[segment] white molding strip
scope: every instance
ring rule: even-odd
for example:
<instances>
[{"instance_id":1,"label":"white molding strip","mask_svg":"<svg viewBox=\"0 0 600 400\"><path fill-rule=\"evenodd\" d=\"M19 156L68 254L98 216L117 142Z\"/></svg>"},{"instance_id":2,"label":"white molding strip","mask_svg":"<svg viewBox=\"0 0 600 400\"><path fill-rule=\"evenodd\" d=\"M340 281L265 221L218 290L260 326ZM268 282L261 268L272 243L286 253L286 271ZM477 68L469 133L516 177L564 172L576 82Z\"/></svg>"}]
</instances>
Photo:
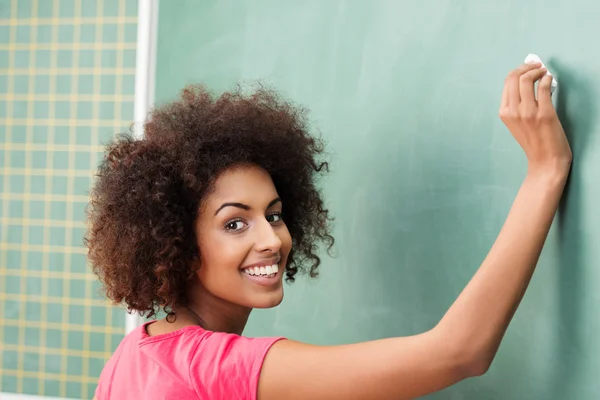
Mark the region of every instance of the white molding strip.
<instances>
[{"instance_id":1,"label":"white molding strip","mask_svg":"<svg viewBox=\"0 0 600 400\"><path fill-rule=\"evenodd\" d=\"M143 125L149 110L154 102L154 98L157 32L158 28L158 6L159 0L139 0L138 5L138 16L137 35L136 58L135 93L134 104L134 134L138 139L144 136ZM135 313L131 314L126 314L126 335L142 323L142 318Z\"/></svg>"},{"instance_id":2,"label":"white molding strip","mask_svg":"<svg viewBox=\"0 0 600 400\"><path fill-rule=\"evenodd\" d=\"M31 395L18 394L12 393L8 393L0 392L0 399L5 400L66 400L66 399L54 397L39 396Z\"/></svg>"}]
</instances>

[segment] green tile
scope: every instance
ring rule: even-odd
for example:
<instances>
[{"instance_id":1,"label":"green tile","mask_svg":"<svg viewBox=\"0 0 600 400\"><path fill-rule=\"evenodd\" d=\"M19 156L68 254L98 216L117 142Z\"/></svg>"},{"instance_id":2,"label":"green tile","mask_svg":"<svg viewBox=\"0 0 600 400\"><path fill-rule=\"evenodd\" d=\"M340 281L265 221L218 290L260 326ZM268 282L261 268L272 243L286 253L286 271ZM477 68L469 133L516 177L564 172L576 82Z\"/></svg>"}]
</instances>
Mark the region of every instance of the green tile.
<instances>
[{"instance_id":1,"label":"green tile","mask_svg":"<svg viewBox=\"0 0 600 400\"><path fill-rule=\"evenodd\" d=\"M4 318L9 319L19 319L21 318L20 314L22 310L22 304L18 301L14 300L10 300L6 299L8 300L4 300L4 307L3 314L1 314Z\"/></svg>"},{"instance_id":2,"label":"green tile","mask_svg":"<svg viewBox=\"0 0 600 400\"><path fill-rule=\"evenodd\" d=\"M26 118L27 116L27 102L25 101L13 101L13 107L12 114L13 118Z\"/></svg>"},{"instance_id":3,"label":"green tile","mask_svg":"<svg viewBox=\"0 0 600 400\"><path fill-rule=\"evenodd\" d=\"M65 265L64 259L65 255L62 253L52 252L48 254L49 260L49 270L52 271L64 271L64 263Z\"/></svg>"},{"instance_id":4,"label":"green tile","mask_svg":"<svg viewBox=\"0 0 600 400\"><path fill-rule=\"evenodd\" d=\"M90 351L104 352L105 350L104 346L105 342L105 335L101 333L95 332L91 332L90 335ZM92 325L95 325L95 321L93 319L92 321Z\"/></svg>"},{"instance_id":5,"label":"green tile","mask_svg":"<svg viewBox=\"0 0 600 400\"><path fill-rule=\"evenodd\" d=\"M46 308L47 306L47 318L48 322L55 323L62 323L63 321L63 308L62 304L56 303L47 303Z\"/></svg>"},{"instance_id":6,"label":"green tile","mask_svg":"<svg viewBox=\"0 0 600 400\"><path fill-rule=\"evenodd\" d=\"M7 242L11 244L21 244L22 242L22 231L23 229L21 225L9 225L8 230L7 238Z\"/></svg>"},{"instance_id":7,"label":"green tile","mask_svg":"<svg viewBox=\"0 0 600 400\"><path fill-rule=\"evenodd\" d=\"M65 145L69 144L70 140L70 127L66 126L57 126L55 127L54 136L54 144L61 145Z\"/></svg>"},{"instance_id":8,"label":"green tile","mask_svg":"<svg viewBox=\"0 0 600 400\"><path fill-rule=\"evenodd\" d=\"M51 373L61 373L62 367L62 358L60 355L52 354L47 354L45 357L45 368L46 372Z\"/></svg>"},{"instance_id":9,"label":"green tile","mask_svg":"<svg viewBox=\"0 0 600 400\"><path fill-rule=\"evenodd\" d=\"M134 50L124 50L123 53L123 68L135 68L136 64L136 51Z\"/></svg>"},{"instance_id":10,"label":"green tile","mask_svg":"<svg viewBox=\"0 0 600 400\"><path fill-rule=\"evenodd\" d=\"M23 352L23 367L24 371L32 372L36 372L39 370L40 362L40 357L38 353L28 352ZM23 386L25 390L29 389L29 385L25 384L25 377ZM36 381L36 395L37 393L37 379ZM33 392L24 392L31 394ZM39 343L39 337L37 338ZM37 342L34 344L38 344Z\"/></svg>"},{"instance_id":11,"label":"green tile","mask_svg":"<svg viewBox=\"0 0 600 400\"><path fill-rule=\"evenodd\" d=\"M104 128L99 128L98 136L99 140L99 144L103 145L107 144L111 142L115 134L115 130L112 128L106 128L102 127Z\"/></svg>"},{"instance_id":12,"label":"green tile","mask_svg":"<svg viewBox=\"0 0 600 400\"><path fill-rule=\"evenodd\" d=\"M76 247L82 248L83 246L83 240L85 233L85 228L80 228L76 227L78 228L73 228L72 237L72 241L71 246Z\"/></svg>"},{"instance_id":13,"label":"green tile","mask_svg":"<svg viewBox=\"0 0 600 400\"><path fill-rule=\"evenodd\" d=\"M13 77L14 81L14 88L13 86L14 93L19 94L25 94L29 93L29 76L27 75L17 75Z\"/></svg>"},{"instance_id":14,"label":"green tile","mask_svg":"<svg viewBox=\"0 0 600 400\"><path fill-rule=\"evenodd\" d=\"M84 307L80 305L70 305L69 308L69 323L74 324L83 324L84 322ZM69 333L73 333L75 332L71 332Z\"/></svg>"},{"instance_id":15,"label":"green tile","mask_svg":"<svg viewBox=\"0 0 600 400\"><path fill-rule=\"evenodd\" d=\"M116 43L118 40L118 35L119 25L115 24L105 24L103 28L102 37L102 42L107 43Z\"/></svg>"},{"instance_id":16,"label":"green tile","mask_svg":"<svg viewBox=\"0 0 600 400\"><path fill-rule=\"evenodd\" d=\"M103 10L102 10L104 18L105 17L114 17L119 16L119 6L118 1L112 0L105 0L103 6Z\"/></svg>"},{"instance_id":17,"label":"green tile","mask_svg":"<svg viewBox=\"0 0 600 400\"><path fill-rule=\"evenodd\" d=\"M83 361L82 357L68 356L67 359L67 374L70 375L76 375L74 376L80 375L82 370L83 370Z\"/></svg>"},{"instance_id":18,"label":"green tile","mask_svg":"<svg viewBox=\"0 0 600 400\"><path fill-rule=\"evenodd\" d=\"M62 297L64 293L63 292L63 280L58 278L48 278L47 281L47 290L48 296L53 297Z\"/></svg>"},{"instance_id":19,"label":"green tile","mask_svg":"<svg viewBox=\"0 0 600 400\"><path fill-rule=\"evenodd\" d=\"M62 176L56 176L52 177L52 192L55 194L63 194L67 193L67 178Z\"/></svg>"},{"instance_id":20,"label":"green tile","mask_svg":"<svg viewBox=\"0 0 600 400\"><path fill-rule=\"evenodd\" d=\"M37 395L38 393L38 388L39 380L36 378L28 377L24 377L23 380L23 392L24 394L33 395ZM35 369L32 371L36 371L40 368L39 367Z\"/></svg>"},{"instance_id":21,"label":"green tile","mask_svg":"<svg viewBox=\"0 0 600 400\"><path fill-rule=\"evenodd\" d=\"M50 79L49 75L44 75L40 74L35 76L34 85L35 83L35 92L39 94L45 94L49 93L50 89L49 90L50 84Z\"/></svg>"},{"instance_id":22,"label":"green tile","mask_svg":"<svg viewBox=\"0 0 600 400\"><path fill-rule=\"evenodd\" d=\"M52 202L51 203L50 214L50 218L54 220L63 220L63 221L67 219L67 214L66 210L67 206L67 203L63 201L54 201Z\"/></svg>"},{"instance_id":23,"label":"green tile","mask_svg":"<svg viewBox=\"0 0 600 400\"><path fill-rule=\"evenodd\" d=\"M35 346L39 345L40 341L40 328L26 327L25 330L25 336L24 340L26 346Z\"/></svg>"},{"instance_id":24,"label":"green tile","mask_svg":"<svg viewBox=\"0 0 600 400\"><path fill-rule=\"evenodd\" d=\"M97 10L96 5L97 1L95 0L88 0L84 2L82 2L81 13L82 17L95 17L97 16L96 11Z\"/></svg>"},{"instance_id":25,"label":"green tile","mask_svg":"<svg viewBox=\"0 0 600 400\"><path fill-rule=\"evenodd\" d=\"M79 76L78 85L78 93L81 94L93 94L94 92L94 76L92 75L81 75Z\"/></svg>"},{"instance_id":26,"label":"green tile","mask_svg":"<svg viewBox=\"0 0 600 400\"><path fill-rule=\"evenodd\" d=\"M36 200L32 200L29 205L30 211L29 209L30 217L30 218L37 219L41 219L45 218L44 211L45 206L43 201Z\"/></svg>"},{"instance_id":27,"label":"green tile","mask_svg":"<svg viewBox=\"0 0 600 400\"><path fill-rule=\"evenodd\" d=\"M31 164L32 168L37 168L42 169L46 168L47 162L47 153L46 151L42 151L34 150L33 152L32 150Z\"/></svg>"},{"instance_id":28,"label":"green tile","mask_svg":"<svg viewBox=\"0 0 600 400\"><path fill-rule=\"evenodd\" d=\"M91 144L92 134L92 128L88 126L79 126L81 127L77 127L75 140L76 144L81 145L89 145Z\"/></svg>"},{"instance_id":29,"label":"green tile","mask_svg":"<svg viewBox=\"0 0 600 400\"><path fill-rule=\"evenodd\" d=\"M45 119L49 118L49 103L45 101L37 101L35 102L34 103L34 118Z\"/></svg>"},{"instance_id":30,"label":"green tile","mask_svg":"<svg viewBox=\"0 0 600 400\"><path fill-rule=\"evenodd\" d=\"M16 50L14 53L14 64L15 68L28 68L29 66L30 59L29 54L29 50Z\"/></svg>"},{"instance_id":31,"label":"green tile","mask_svg":"<svg viewBox=\"0 0 600 400\"><path fill-rule=\"evenodd\" d=\"M26 288L26 294L31 295L39 295L41 292L42 285L42 281L40 277L27 277ZM29 303L30 306L34 303Z\"/></svg>"},{"instance_id":32,"label":"green tile","mask_svg":"<svg viewBox=\"0 0 600 400\"><path fill-rule=\"evenodd\" d=\"M90 188L91 183L91 179L87 177L74 177L74 195L88 195ZM75 160L76 169L79 169L78 162L79 157L85 157L87 158L86 162L89 167L89 154L84 152L77 152L76 155ZM81 214L80 217L84 218L84 214ZM81 165L85 165L81 159ZM78 219L77 217L72 219Z\"/></svg>"},{"instance_id":33,"label":"green tile","mask_svg":"<svg viewBox=\"0 0 600 400\"><path fill-rule=\"evenodd\" d=\"M9 350L4 350L2 360L2 368L4 369L13 370L17 369L18 355L19 354L15 351Z\"/></svg>"},{"instance_id":34,"label":"green tile","mask_svg":"<svg viewBox=\"0 0 600 400\"><path fill-rule=\"evenodd\" d=\"M49 50L36 50L36 67L39 68L50 68L51 62L51 51ZM36 92L38 91L36 86Z\"/></svg>"},{"instance_id":35,"label":"green tile","mask_svg":"<svg viewBox=\"0 0 600 400\"><path fill-rule=\"evenodd\" d=\"M94 50L81 50L79 56L79 67L82 68L93 68L94 66L95 59Z\"/></svg>"},{"instance_id":36,"label":"green tile","mask_svg":"<svg viewBox=\"0 0 600 400\"><path fill-rule=\"evenodd\" d=\"M101 119L110 120L114 119L115 113L115 103L111 102L100 102L99 109L99 116Z\"/></svg>"},{"instance_id":37,"label":"green tile","mask_svg":"<svg viewBox=\"0 0 600 400\"><path fill-rule=\"evenodd\" d=\"M57 67L60 68L69 68L73 66L73 51L71 50L58 50L57 55L58 53L57 60Z\"/></svg>"},{"instance_id":38,"label":"green tile","mask_svg":"<svg viewBox=\"0 0 600 400\"><path fill-rule=\"evenodd\" d=\"M16 125L12 127L12 142L15 143L26 143L27 139L27 127L22 125Z\"/></svg>"},{"instance_id":39,"label":"green tile","mask_svg":"<svg viewBox=\"0 0 600 400\"><path fill-rule=\"evenodd\" d=\"M10 30L8 25L3 25L5 26L0 26L0 43L4 44L8 44L10 39Z\"/></svg>"},{"instance_id":40,"label":"green tile","mask_svg":"<svg viewBox=\"0 0 600 400\"><path fill-rule=\"evenodd\" d=\"M137 41L137 24L133 23L129 23L131 24L126 24L124 30L124 41L128 43L136 43Z\"/></svg>"},{"instance_id":41,"label":"green tile","mask_svg":"<svg viewBox=\"0 0 600 400\"><path fill-rule=\"evenodd\" d=\"M6 251L7 263L7 268L10 269L20 269L21 267L21 263L22 255L21 251L17 250L8 250Z\"/></svg>"},{"instance_id":42,"label":"green tile","mask_svg":"<svg viewBox=\"0 0 600 400\"><path fill-rule=\"evenodd\" d=\"M113 334L111 340L111 347L109 350L109 351L114 352L122 340L123 339L123 335L121 335ZM124 327L124 316L122 316L123 320L122 326L123 325Z\"/></svg>"},{"instance_id":43,"label":"green tile","mask_svg":"<svg viewBox=\"0 0 600 400\"><path fill-rule=\"evenodd\" d=\"M69 281L69 286L70 284L69 293L69 297L72 298L79 298L83 299L86 298L86 283L84 280L74 279Z\"/></svg>"},{"instance_id":44,"label":"green tile","mask_svg":"<svg viewBox=\"0 0 600 400\"><path fill-rule=\"evenodd\" d=\"M136 0L129 0L125 2L126 7L125 8L125 16L132 17L136 17L138 12L138 1Z\"/></svg>"},{"instance_id":45,"label":"green tile","mask_svg":"<svg viewBox=\"0 0 600 400\"><path fill-rule=\"evenodd\" d=\"M62 331L55 329L48 329L46 333L46 345L51 348L61 348L62 346ZM50 366L48 364L47 367L49 369Z\"/></svg>"},{"instance_id":46,"label":"green tile","mask_svg":"<svg viewBox=\"0 0 600 400\"><path fill-rule=\"evenodd\" d=\"M102 326L106 325L106 315L107 309L106 307L98 306L91 306L91 324L95 326Z\"/></svg>"},{"instance_id":47,"label":"green tile","mask_svg":"<svg viewBox=\"0 0 600 400\"><path fill-rule=\"evenodd\" d=\"M17 391L17 378L14 376L9 376L4 374L1 378L2 391L5 392L12 393L16 393Z\"/></svg>"},{"instance_id":48,"label":"green tile","mask_svg":"<svg viewBox=\"0 0 600 400\"><path fill-rule=\"evenodd\" d=\"M38 27L37 38L37 42L40 43L50 43L52 39L52 26L50 25L41 25L39 26ZM48 1L44 1L46 2L40 2L40 5L44 3L52 3Z\"/></svg>"},{"instance_id":49,"label":"green tile","mask_svg":"<svg viewBox=\"0 0 600 400\"><path fill-rule=\"evenodd\" d=\"M15 345L19 343L19 338L20 336L19 332L19 328L14 326L4 326L4 343L6 344L10 344Z\"/></svg>"},{"instance_id":50,"label":"green tile","mask_svg":"<svg viewBox=\"0 0 600 400\"><path fill-rule=\"evenodd\" d=\"M58 30L58 39L59 43L72 43L74 40L74 26L72 25L59 25Z\"/></svg>"},{"instance_id":51,"label":"green tile","mask_svg":"<svg viewBox=\"0 0 600 400\"><path fill-rule=\"evenodd\" d=\"M116 77L113 75L106 74L108 75L102 75L100 79L100 93L103 94L113 94L115 93L116 83Z\"/></svg>"},{"instance_id":52,"label":"green tile","mask_svg":"<svg viewBox=\"0 0 600 400\"><path fill-rule=\"evenodd\" d=\"M55 104L55 118L60 119L70 119L70 112L71 106L70 102L66 101L57 101Z\"/></svg>"},{"instance_id":53,"label":"green tile","mask_svg":"<svg viewBox=\"0 0 600 400\"><path fill-rule=\"evenodd\" d=\"M31 29L29 25L18 25L16 28L16 35L15 39L16 43L28 43L30 40L30 31Z\"/></svg>"},{"instance_id":54,"label":"green tile","mask_svg":"<svg viewBox=\"0 0 600 400\"><path fill-rule=\"evenodd\" d=\"M31 186L31 193L38 194L44 194L45 192L45 182L46 180L45 176L36 175L32 175L30 184ZM41 167L39 168L43 168L45 167Z\"/></svg>"},{"instance_id":55,"label":"green tile","mask_svg":"<svg viewBox=\"0 0 600 400\"><path fill-rule=\"evenodd\" d=\"M2 143L6 141L6 126L2 125L0 125L0 143Z\"/></svg>"},{"instance_id":56,"label":"green tile","mask_svg":"<svg viewBox=\"0 0 600 400\"><path fill-rule=\"evenodd\" d=\"M0 118L6 118L7 114L7 102L5 101L0 101Z\"/></svg>"},{"instance_id":57,"label":"green tile","mask_svg":"<svg viewBox=\"0 0 600 400\"><path fill-rule=\"evenodd\" d=\"M61 94L70 94L71 92L71 77L72 76L68 75L61 74L56 76L56 93Z\"/></svg>"},{"instance_id":58,"label":"green tile","mask_svg":"<svg viewBox=\"0 0 600 400\"><path fill-rule=\"evenodd\" d=\"M82 384L79 382L67 382L66 385L66 397L75 399L77 398L81 398Z\"/></svg>"},{"instance_id":59,"label":"green tile","mask_svg":"<svg viewBox=\"0 0 600 400\"><path fill-rule=\"evenodd\" d=\"M55 397L59 397L60 395L60 382L55 380L45 380L44 385L44 395L46 396ZM57 373L60 373L60 369L59 369Z\"/></svg>"},{"instance_id":60,"label":"green tile","mask_svg":"<svg viewBox=\"0 0 600 400\"><path fill-rule=\"evenodd\" d=\"M44 125L45 126L34 126L33 129L33 143L38 144L42 144L47 143L48 133L48 127Z\"/></svg>"},{"instance_id":61,"label":"green tile","mask_svg":"<svg viewBox=\"0 0 600 400\"><path fill-rule=\"evenodd\" d=\"M75 169L80 170L88 170L91 168L90 161L91 163L91 158L89 152L76 152L75 157Z\"/></svg>"},{"instance_id":62,"label":"green tile","mask_svg":"<svg viewBox=\"0 0 600 400\"><path fill-rule=\"evenodd\" d=\"M24 168L25 166L25 151L19 150L14 150L12 151L11 152L11 164L10 164L12 168Z\"/></svg>"},{"instance_id":63,"label":"green tile","mask_svg":"<svg viewBox=\"0 0 600 400\"><path fill-rule=\"evenodd\" d=\"M28 251L27 264L27 269L32 271L41 270L43 265L43 259L44 255L42 252L34 251Z\"/></svg>"},{"instance_id":64,"label":"green tile","mask_svg":"<svg viewBox=\"0 0 600 400\"><path fill-rule=\"evenodd\" d=\"M8 62L9 57L8 56L8 51L4 50L0 50L0 68L7 68L9 67ZM6 86L4 83L2 92L5 92L6 90ZM6 76L4 76L4 80L6 80Z\"/></svg>"},{"instance_id":65,"label":"green tile","mask_svg":"<svg viewBox=\"0 0 600 400\"><path fill-rule=\"evenodd\" d=\"M17 17L20 18L29 18L33 15L31 14L32 10L32 1L30 0L18 0L20 1L16 2L17 8Z\"/></svg>"},{"instance_id":66,"label":"green tile","mask_svg":"<svg viewBox=\"0 0 600 400\"><path fill-rule=\"evenodd\" d=\"M114 327L124 327L125 321L125 317L126 313L124 309L122 308L117 307L113 307L112 314L111 319L112 317L111 325Z\"/></svg>"},{"instance_id":67,"label":"green tile","mask_svg":"<svg viewBox=\"0 0 600 400\"><path fill-rule=\"evenodd\" d=\"M87 259L85 254L82 254L74 253L70 255L71 267L72 272L81 273L87 272L91 269L90 268L87 264Z\"/></svg>"},{"instance_id":68,"label":"green tile","mask_svg":"<svg viewBox=\"0 0 600 400\"><path fill-rule=\"evenodd\" d=\"M85 25L81 25L80 32L80 42L83 43L95 43L96 27L94 24L83 24Z\"/></svg>"},{"instance_id":69,"label":"green tile","mask_svg":"<svg viewBox=\"0 0 600 400\"><path fill-rule=\"evenodd\" d=\"M134 94L135 79L135 75L125 75L124 77L123 75L123 80L122 93L127 94Z\"/></svg>"},{"instance_id":70,"label":"green tile","mask_svg":"<svg viewBox=\"0 0 600 400\"><path fill-rule=\"evenodd\" d=\"M32 245L43 245L44 243L44 227L40 226L30 226L29 228L29 232L27 240L27 244L28 243Z\"/></svg>"},{"instance_id":71,"label":"green tile","mask_svg":"<svg viewBox=\"0 0 600 400\"><path fill-rule=\"evenodd\" d=\"M14 218L22 218L24 213L23 212L24 205L23 201L19 200L8 200L9 202L9 217Z\"/></svg>"},{"instance_id":72,"label":"green tile","mask_svg":"<svg viewBox=\"0 0 600 400\"><path fill-rule=\"evenodd\" d=\"M22 278L18 276L6 276L5 278L4 276L5 284L5 290L7 294L20 294L21 290L20 291L21 280Z\"/></svg>"},{"instance_id":73,"label":"green tile","mask_svg":"<svg viewBox=\"0 0 600 400\"><path fill-rule=\"evenodd\" d=\"M24 191L24 176L20 175L13 175L8 177L9 181L9 188L11 193L15 193L16 194L25 192Z\"/></svg>"},{"instance_id":74,"label":"green tile","mask_svg":"<svg viewBox=\"0 0 600 400\"><path fill-rule=\"evenodd\" d=\"M75 4L75 0L61 0L59 3L59 16L62 18L70 17L74 17Z\"/></svg>"},{"instance_id":75,"label":"green tile","mask_svg":"<svg viewBox=\"0 0 600 400\"><path fill-rule=\"evenodd\" d=\"M104 68L116 68L117 66L117 50L105 49L103 51L102 49L101 61L102 59L101 66Z\"/></svg>"},{"instance_id":76,"label":"green tile","mask_svg":"<svg viewBox=\"0 0 600 400\"><path fill-rule=\"evenodd\" d=\"M92 119L93 115L93 103L91 102L85 101L81 101L78 103L77 112L77 118L80 119Z\"/></svg>"},{"instance_id":77,"label":"green tile","mask_svg":"<svg viewBox=\"0 0 600 400\"><path fill-rule=\"evenodd\" d=\"M52 17L53 7L54 2L50 1L40 1L42 2L38 2L37 10L37 14L38 18L48 18Z\"/></svg>"},{"instance_id":78,"label":"green tile","mask_svg":"<svg viewBox=\"0 0 600 400\"><path fill-rule=\"evenodd\" d=\"M31 321L40 321L41 319L41 304L37 302L29 302L25 308L25 312L26 320ZM38 293L35 294L39 294L39 291Z\"/></svg>"},{"instance_id":79,"label":"green tile","mask_svg":"<svg viewBox=\"0 0 600 400\"><path fill-rule=\"evenodd\" d=\"M83 332L79 331L71 330L69 331L68 332L68 349L75 350L83 350ZM73 323L71 319L70 317L70 323ZM83 322L78 323L82 325Z\"/></svg>"},{"instance_id":80,"label":"green tile","mask_svg":"<svg viewBox=\"0 0 600 400\"><path fill-rule=\"evenodd\" d=\"M68 169L69 167L69 152L67 151L56 151L54 152L53 163L53 168L56 169Z\"/></svg>"},{"instance_id":81,"label":"green tile","mask_svg":"<svg viewBox=\"0 0 600 400\"><path fill-rule=\"evenodd\" d=\"M90 358L88 359L89 365L89 370L88 368L90 378L91 377L99 377L103 369L105 364L105 360L101 358Z\"/></svg>"}]
</instances>

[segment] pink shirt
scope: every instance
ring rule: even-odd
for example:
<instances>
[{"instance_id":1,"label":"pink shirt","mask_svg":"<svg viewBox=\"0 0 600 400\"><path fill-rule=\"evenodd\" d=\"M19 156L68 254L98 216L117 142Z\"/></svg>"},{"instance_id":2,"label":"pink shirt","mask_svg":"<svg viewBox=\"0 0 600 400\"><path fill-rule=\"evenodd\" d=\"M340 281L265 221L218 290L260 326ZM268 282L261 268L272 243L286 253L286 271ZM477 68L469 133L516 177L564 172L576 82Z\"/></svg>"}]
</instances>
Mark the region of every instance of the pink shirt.
<instances>
[{"instance_id":1,"label":"pink shirt","mask_svg":"<svg viewBox=\"0 0 600 400\"><path fill-rule=\"evenodd\" d=\"M146 332L145 326L153 322L148 322L125 337L105 366L100 376L96 394L97 400L156 399L256 400L258 381L262 365L267 352L274 343L282 338L249 338L233 334L209 331L197 326L188 326L174 332L150 337Z\"/></svg>"}]
</instances>

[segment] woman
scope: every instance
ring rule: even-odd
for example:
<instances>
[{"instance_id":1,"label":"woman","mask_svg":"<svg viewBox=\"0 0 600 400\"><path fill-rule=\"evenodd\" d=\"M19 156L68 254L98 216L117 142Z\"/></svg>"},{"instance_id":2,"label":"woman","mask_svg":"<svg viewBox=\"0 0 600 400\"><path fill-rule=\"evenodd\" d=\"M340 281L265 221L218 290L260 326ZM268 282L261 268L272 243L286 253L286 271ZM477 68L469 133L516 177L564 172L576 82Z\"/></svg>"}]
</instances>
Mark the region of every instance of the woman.
<instances>
[{"instance_id":1,"label":"woman","mask_svg":"<svg viewBox=\"0 0 600 400\"><path fill-rule=\"evenodd\" d=\"M509 74L502 95L500 116L527 155L528 172L500 234L481 267L439 323L428 333L338 346L315 346L281 338L248 338L241 335L252 308L276 307L283 299L282 278L293 280L299 271L315 277L320 260L315 252L318 244L332 245L328 212L315 185L315 176L328 168L320 159L322 144L306 132L301 112L264 90L252 95L226 94L215 100L201 88L187 88L179 101L154 111L146 125L146 136L142 141L124 137L110 145L93 192L89 210L90 229L86 239L92 264L110 299L151 317L163 309L168 317L144 324L124 338L102 372L96 394L97 399L412 399L486 372L533 273L570 170L571 150L551 101L551 78L539 64L523 65ZM539 82L536 96L533 83Z\"/></svg>"}]
</instances>

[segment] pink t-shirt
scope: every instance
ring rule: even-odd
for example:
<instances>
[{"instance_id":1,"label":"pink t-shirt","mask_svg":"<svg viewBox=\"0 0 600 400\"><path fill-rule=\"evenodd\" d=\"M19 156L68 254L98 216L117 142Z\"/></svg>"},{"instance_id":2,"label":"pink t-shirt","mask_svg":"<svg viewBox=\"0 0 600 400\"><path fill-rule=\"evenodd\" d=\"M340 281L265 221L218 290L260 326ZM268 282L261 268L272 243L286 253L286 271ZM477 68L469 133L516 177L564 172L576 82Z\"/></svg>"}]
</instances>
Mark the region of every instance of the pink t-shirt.
<instances>
[{"instance_id":1,"label":"pink t-shirt","mask_svg":"<svg viewBox=\"0 0 600 400\"><path fill-rule=\"evenodd\" d=\"M256 400L259 375L267 350L281 337L265 338L249 338L233 334L209 331L197 326L188 326L174 332L150 337L145 328L149 322L137 328L125 337L105 366L100 376L96 394L97 400L160 399L252 400Z\"/></svg>"}]
</instances>

